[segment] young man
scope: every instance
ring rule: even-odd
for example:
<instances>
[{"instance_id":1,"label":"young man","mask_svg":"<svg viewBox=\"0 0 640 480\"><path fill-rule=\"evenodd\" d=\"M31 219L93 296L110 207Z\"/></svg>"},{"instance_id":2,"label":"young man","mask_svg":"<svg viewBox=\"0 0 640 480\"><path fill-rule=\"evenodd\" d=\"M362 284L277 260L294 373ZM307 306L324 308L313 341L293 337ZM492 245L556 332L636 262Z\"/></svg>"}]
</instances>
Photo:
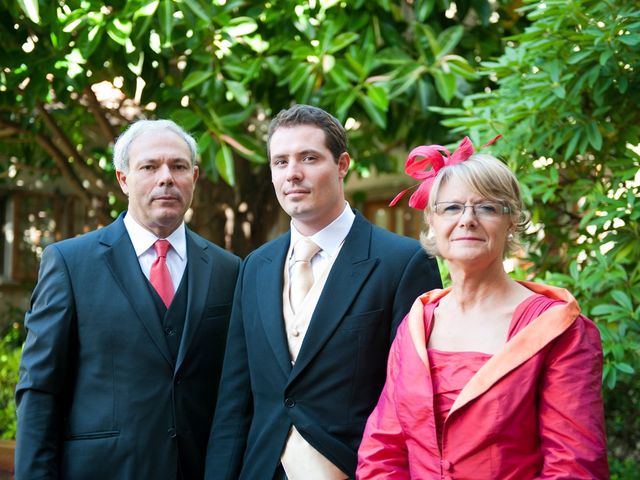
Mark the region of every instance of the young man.
<instances>
[{"instance_id":1,"label":"young man","mask_svg":"<svg viewBox=\"0 0 640 480\"><path fill-rule=\"evenodd\" d=\"M113 151L117 179L128 198L128 211L104 229L48 246L43 254L38 282L24 323L28 331L17 388L18 422L16 457L16 479L57 478L104 480L123 479L190 479L203 478L206 447L216 398L234 286L241 260L186 229L183 218L191 203L198 172L195 140L173 122L143 120L132 125L118 140Z\"/></svg>"},{"instance_id":2,"label":"young man","mask_svg":"<svg viewBox=\"0 0 640 480\"><path fill-rule=\"evenodd\" d=\"M298 105L279 113L270 125L268 147L273 185L281 207L291 218L291 231L255 251L244 262L236 290L217 409L208 449L206 479L344 479L355 475L357 451L368 415L376 404L385 379L387 355L396 328L419 294L442 285L435 261L427 257L418 242L375 227L347 205L343 182L350 164L345 131L337 119L317 107Z\"/></svg>"}]
</instances>

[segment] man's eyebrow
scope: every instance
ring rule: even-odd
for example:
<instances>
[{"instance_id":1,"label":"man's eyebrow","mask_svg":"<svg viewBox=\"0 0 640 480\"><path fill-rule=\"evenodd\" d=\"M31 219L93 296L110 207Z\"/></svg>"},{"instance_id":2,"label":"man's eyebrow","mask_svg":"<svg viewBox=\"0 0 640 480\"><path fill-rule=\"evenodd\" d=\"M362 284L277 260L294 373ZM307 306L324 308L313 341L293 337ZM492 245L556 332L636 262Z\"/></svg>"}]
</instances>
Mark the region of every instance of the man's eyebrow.
<instances>
[{"instance_id":1,"label":"man's eyebrow","mask_svg":"<svg viewBox=\"0 0 640 480\"><path fill-rule=\"evenodd\" d=\"M293 153L292 156L294 156L298 157L311 154L316 155L316 156L321 154L319 150L308 148L301 150ZM271 160L274 160L285 159L290 156L290 155L286 153L281 153L283 154L274 154L271 156Z\"/></svg>"},{"instance_id":2,"label":"man's eyebrow","mask_svg":"<svg viewBox=\"0 0 640 480\"><path fill-rule=\"evenodd\" d=\"M177 156L175 157L170 157L169 156L168 161L175 162L184 162L191 163L191 159L187 157ZM158 162L162 160L157 156L146 156L148 157L143 157L138 161L141 162Z\"/></svg>"},{"instance_id":3,"label":"man's eyebrow","mask_svg":"<svg viewBox=\"0 0 640 480\"><path fill-rule=\"evenodd\" d=\"M297 155L313 154L318 155L320 152L318 150L312 149L305 149L297 153Z\"/></svg>"}]
</instances>

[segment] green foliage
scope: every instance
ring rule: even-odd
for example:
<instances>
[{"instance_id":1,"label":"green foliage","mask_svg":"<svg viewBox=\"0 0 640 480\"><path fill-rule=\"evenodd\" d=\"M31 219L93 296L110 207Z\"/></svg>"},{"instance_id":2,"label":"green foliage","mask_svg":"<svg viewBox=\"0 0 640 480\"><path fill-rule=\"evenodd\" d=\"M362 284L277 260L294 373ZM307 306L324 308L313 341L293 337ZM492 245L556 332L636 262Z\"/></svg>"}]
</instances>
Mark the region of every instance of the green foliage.
<instances>
[{"instance_id":1,"label":"green foliage","mask_svg":"<svg viewBox=\"0 0 640 480\"><path fill-rule=\"evenodd\" d=\"M605 414L608 439L611 480L617 479L622 480L637 478L640 471L640 457L638 453L638 433L640 429L640 416L638 416L638 408L640 404L640 387L637 382L626 381L623 388L618 387L612 390L607 390L605 398Z\"/></svg>"},{"instance_id":2,"label":"green foliage","mask_svg":"<svg viewBox=\"0 0 640 480\"><path fill-rule=\"evenodd\" d=\"M605 407L612 474L627 471L633 464L640 472L640 458L638 449L638 433L640 429L640 417L636 414L640 409L640 385L637 380L637 373L640 369L640 308L638 272L637 263L633 269L627 264L611 263L611 259L597 252L593 260L585 261L583 266L579 267L576 261L570 263L569 274L547 272L543 281L550 284L560 285L570 290L579 301L584 314L595 320L602 336L605 361L604 365L603 380L605 387ZM622 475L617 478L632 478Z\"/></svg>"},{"instance_id":3,"label":"green foliage","mask_svg":"<svg viewBox=\"0 0 640 480\"><path fill-rule=\"evenodd\" d=\"M636 1L579 0L543 2L525 0L521 11L532 22L523 33L508 38L504 53L494 60L483 62L479 74L492 82L486 92L465 97L461 108L435 109L449 116L443 123L457 132L469 132L478 142L502 132L505 137L492 148L517 170L532 217L533 226L528 247L529 275L569 289L576 296L585 314L594 320L600 329L605 357L604 379L608 429L613 474L625 479L623 472L639 464L638 430L637 413L640 409L638 374L640 367L640 232L639 226L640 151L640 7Z\"/></svg>"},{"instance_id":4,"label":"green foliage","mask_svg":"<svg viewBox=\"0 0 640 480\"><path fill-rule=\"evenodd\" d=\"M264 162L263 129L258 128L262 111L271 114L293 101L322 105L343 120L353 116L359 120L365 138L371 139L374 132L384 137L403 138L412 143L417 133L439 128L426 107L460 98L475 74L464 55L475 55L479 51L458 52L462 38L480 24L468 22L466 27L441 15L451 2L420 1L404 5L386 1L316 1L283 2L131 0L108 5L95 1L58 5L54 3L38 9L38 2L27 0L19 3L2 1L5 15L0 35L7 62L0 91L3 106L12 109L11 121L25 128L33 121L32 113L40 101L50 106L50 112L61 121L94 84L119 78L127 98L136 98L138 112L174 118L209 141L200 141L206 171L234 185L234 155L259 163ZM76 143L83 144L83 128L95 122L86 111L67 130ZM475 5L482 22L490 12L486 1L458 2L464 15ZM375 152L367 149L360 155L364 166L375 158ZM413 119L415 131L403 131L407 114Z\"/></svg>"},{"instance_id":5,"label":"green foliage","mask_svg":"<svg viewBox=\"0 0 640 480\"><path fill-rule=\"evenodd\" d=\"M10 312L10 317L15 319L2 333L0 337L0 438L5 439L14 439L16 431L16 423L14 393L16 384L18 380L18 373L22 344L24 340L24 329L20 321L24 313L15 309Z\"/></svg>"},{"instance_id":6,"label":"green foliage","mask_svg":"<svg viewBox=\"0 0 640 480\"><path fill-rule=\"evenodd\" d=\"M613 458L610 467L610 474L611 472L610 480L626 480L636 478L640 469L640 463L639 463L631 458L625 458L623 461L617 458Z\"/></svg>"},{"instance_id":7,"label":"green foliage","mask_svg":"<svg viewBox=\"0 0 640 480\"><path fill-rule=\"evenodd\" d=\"M198 141L203 177L215 182L220 179L234 188L220 185L201 211L196 206L193 220L202 233L218 243L232 244L237 253L247 253L266 239L257 233L244 248L218 236L225 230L225 209L235 209L234 239L239 242L245 237L242 224L251 224L254 232L261 227L255 219L260 218L267 232L275 201L271 191L263 187L267 169L264 145L267 121L273 114L295 102L313 103L332 112L349 126L353 166L359 172L395 170L397 150L446 135L429 106L456 105L471 89L470 82L476 77L471 63L498 50L503 23L488 23L494 3L487 0L457 0L457 13L445 15L451 0L375 1L352 0L344 1L152 0L49 2L0 0L0 54L4 63L0 78L0 142L4 156L13 157L13 174L0 164L0 179L34 171L45 180L60 176L106 224L127 202L114 181L109 151L114 138L126 122L140 116L172 118L194 133ZM205 231L204 225L211 225L212 203L218 224Z\"/></svg>"},{"instance_id":8,"label":"green foliage","mask_svg":"<svg viewBox=\"0 0 640 480\"><path fill-rule=\"evenodd\" d=\"M196 134L204 171L209 180L223 180L235 189L209 188L205 211L195 212L213 226L209 237L223 244L215 235L226 225L214 223L209 213L220 205L233 207L240 233L242 222L269 229L268 208L274 197L265 184L264 136L268 117L293 101L319 104L350 125L351 149L359 172L394 170L398 153L415 144L438 143L461 133L469 134L477 145L501 132L505 137L491 149L504 157L519 174L534 226L528 246L529 271L517 267L516 276L534 278L569 288L600 329L604 343L607 416L613 478L631 478L638 459L637 421L638 403L640 276L640 239L638 199L640 126L640 10L636 0L507 1L459 0L455 16L448 0L249 1L241 0L125 0L117 2L49 2L0 0L0 125L2 156L12 157L11 168L34 173L45 182L59 176L91 206L101 203L110 215L123 206L108 160L110 143L125 122L140 116L172 118ZM18 344L0 354L3 381L15 382ZM14 180L7 162L0 162L0 179ZM265 239L255 234L245 252ZM115 97L101 98L98 83ZM3 383L0 392L14 391Z\"/></svg>"}]
</instances>

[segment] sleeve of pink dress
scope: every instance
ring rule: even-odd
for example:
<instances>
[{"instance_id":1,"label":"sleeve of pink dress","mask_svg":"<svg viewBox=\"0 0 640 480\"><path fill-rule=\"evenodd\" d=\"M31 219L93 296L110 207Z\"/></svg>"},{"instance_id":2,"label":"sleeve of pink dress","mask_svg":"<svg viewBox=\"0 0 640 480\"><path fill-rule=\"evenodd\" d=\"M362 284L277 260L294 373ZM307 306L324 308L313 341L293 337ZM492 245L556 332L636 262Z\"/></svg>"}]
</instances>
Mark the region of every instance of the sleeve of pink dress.
<instances>
[{"instance_id":1,"label":"sleeve of pink dress","mask_svg":"<svg viewBox=\"0 0 640 480\"><path fill-rule=\"evenodd\" d=\"M398 373L399 359L404 337L408 334L406 320L400 327L390 350L386 382L377 405L368 420L358 454L358 465L356 476L358 480L381 478L397 480L410 478L407 450L402 428L396 414L394 387Z\"/></svg>"},{"instance_id":2,"label":"sleeve of pink dress","mask_svg":"<svg viewBox=\"0 0 640 480\"><path fill-rule=\"evenodd\" d=\"M596 326L589 320L581 316L576 321L563 335L559 337L547 355L546 368L540 383L539 424L543 462L540 479L609 479L604 427L603 406L601 391L602 353L600 336Z\"/></svg>"}]
</instances>

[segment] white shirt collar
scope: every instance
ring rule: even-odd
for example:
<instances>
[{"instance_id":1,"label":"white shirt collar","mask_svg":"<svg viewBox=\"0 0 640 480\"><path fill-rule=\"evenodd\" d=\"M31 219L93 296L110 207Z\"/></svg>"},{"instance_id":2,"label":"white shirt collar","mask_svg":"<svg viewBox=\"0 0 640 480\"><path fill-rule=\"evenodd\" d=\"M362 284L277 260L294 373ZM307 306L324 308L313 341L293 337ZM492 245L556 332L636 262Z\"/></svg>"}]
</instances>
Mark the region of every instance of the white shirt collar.
<instances>
[{"instance_id":1,"label":"white shirt collar","mask_svg":"<svg viewBox=\"0 0 640 480\"><path fill-rule=\"evenodd\" d=\"M345 201L345 207L343 211L334 221L318 232L308 238L315 242L322 250L321 255L326 255L331 257L340 246L346 237L352 226L355 218L355 214L350 207L349 203ZM290 245L294 245L303 236L295 227L291 221L291 238Z\"/></svg>"},{"instance_id":2,"label":"white shirt collar","mask_svg":"<svg viewBox=\"0 0 640 480\"><path fill-rule=\"evenodd\" d=\"M127 213L123 219L125 226L133 245L137 258L151 248L158 239L154 234L139 224L133 217ZM166 238L182 261L186 258L186 231L184 221Z\"/></svg>"}]
</instances>

